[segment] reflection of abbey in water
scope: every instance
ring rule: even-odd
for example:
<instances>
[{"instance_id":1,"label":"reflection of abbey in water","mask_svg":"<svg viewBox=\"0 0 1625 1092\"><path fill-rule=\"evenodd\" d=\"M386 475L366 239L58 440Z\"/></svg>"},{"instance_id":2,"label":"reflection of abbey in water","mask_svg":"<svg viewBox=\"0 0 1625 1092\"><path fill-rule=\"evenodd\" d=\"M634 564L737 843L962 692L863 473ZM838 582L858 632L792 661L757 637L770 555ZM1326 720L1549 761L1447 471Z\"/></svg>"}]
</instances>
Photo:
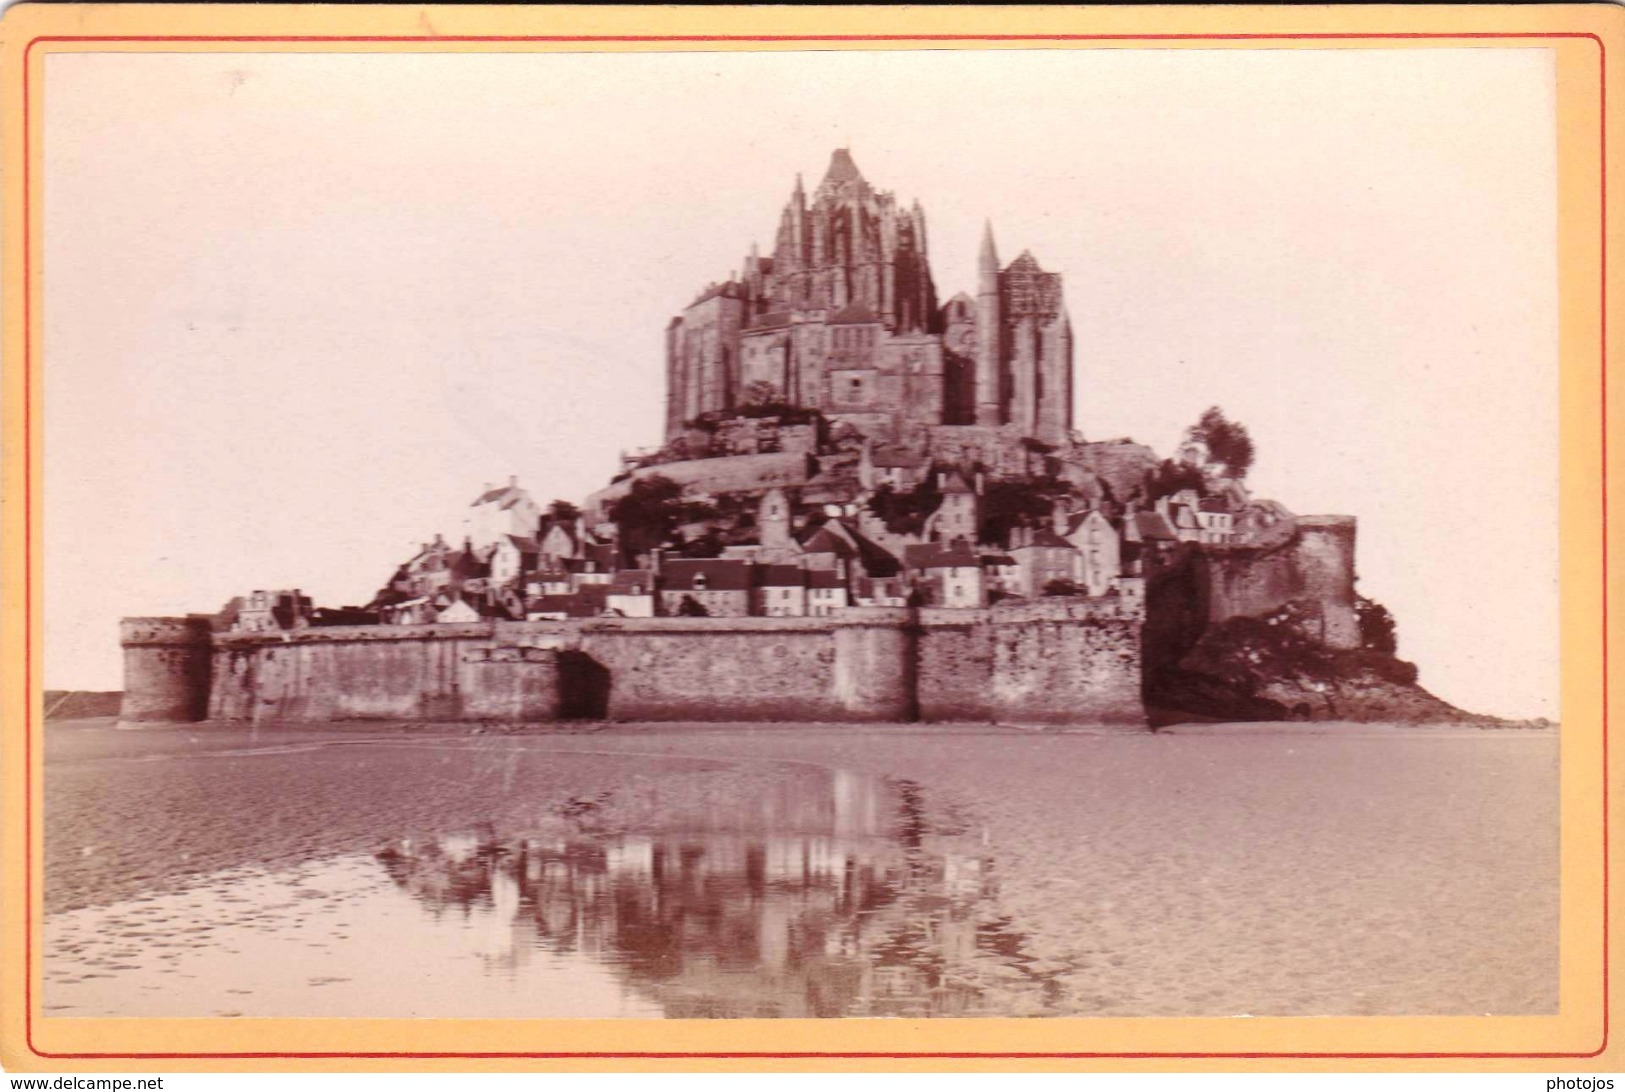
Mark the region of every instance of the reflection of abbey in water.
<instances>
[{"instance_id":1,"label":"reflection of abbey in water","mask_svg":"<svg viewBox=\"0 0 1625 1092\"><path fill-rule=\"evenodd\" d=\"M775 791L662 816L655 828L634 834L499 837L495 833L387 848L378 858L396 884L440 913L484 919L495 939L488 954L499 968L523 979L533 951L582 954L611 968L673 1017L803 1017L976 1014L995 979L1000 1013L1042 1012L1054 991L1046 979L1024 972L1019 940L993 912L991 863L980 855L934 852L917 785L808 770L785 778Z\"/></svg>"}]
</instances>

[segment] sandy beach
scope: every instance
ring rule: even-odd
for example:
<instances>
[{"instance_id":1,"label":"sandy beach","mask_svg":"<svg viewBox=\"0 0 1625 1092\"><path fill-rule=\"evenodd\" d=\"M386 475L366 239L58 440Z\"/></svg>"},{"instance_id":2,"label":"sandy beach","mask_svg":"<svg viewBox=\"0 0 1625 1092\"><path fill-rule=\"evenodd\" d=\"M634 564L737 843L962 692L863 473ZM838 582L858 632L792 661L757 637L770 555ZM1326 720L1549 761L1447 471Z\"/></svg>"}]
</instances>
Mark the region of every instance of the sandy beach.
<instances>
[{"instance_id":1,"label":"sandy beach","mask_svg":"<svg viewBox=\"0 0 1625 1092\"><path fill-rule=\"evenodd\" d=\"M1208 727L1138 735L923 726L629 726L500 735L429 729L175 728L120 732L107 721L53 722L46 734L45 1010L49 1016L603 1016L1070 1015L1134 1016L1540 1014L1557 1010L1557 731L1277 725Z\"/></svg>"}]
</instances>

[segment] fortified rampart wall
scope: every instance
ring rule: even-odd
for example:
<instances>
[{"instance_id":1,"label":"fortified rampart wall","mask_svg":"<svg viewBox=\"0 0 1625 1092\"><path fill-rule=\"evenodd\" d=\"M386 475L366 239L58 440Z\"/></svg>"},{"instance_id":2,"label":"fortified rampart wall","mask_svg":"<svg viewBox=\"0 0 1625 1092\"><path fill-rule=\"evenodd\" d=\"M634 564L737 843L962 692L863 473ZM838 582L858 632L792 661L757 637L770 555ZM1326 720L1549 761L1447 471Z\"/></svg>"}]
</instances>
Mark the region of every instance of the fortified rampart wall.
<instances>
[{"instance_id":1,"label":"fortified rampart wall","mask_svg":"<svg viewBox=\"0 0 1625 1092\"><path fill-rule=\"evenodd\" d=\"M490 622L449 625L321 627L286 634L221 634L213 637L212 671L156 677L145 663L144 673L126 681L132 692L150 692L175 714L171 719L196 719L206 707L196 696L185 715L176 695L188 687L205 698L208 718L222 721L462 720L548 723L560 719L877 722L970 720L1034 724L1142 725L1139 636L1143 602L1132 596L1093 600L1059 599L979 611L852 608L830 618L596 619L564 622Z\"/></svg>"},{"instance_id":2,"label":"fortified rampart wall","mask_svg":"<svg viewBox=\"0 0 1625 1092\"><path fill-rule=\"evenodd\" d=\"M1283 544L1267 550L1242 549L1201 554L1201 567L1205 577L1207 621L1214 624L1238 617L1268 615L1291 601L1318 605L1319 638L1331 648L1357 648L1360 643L1360 630L1354 604L1356 519L1347 515L1297 516L1295 534Z\"/></svg>"},{"instance_id":3,"label":"fortified rampart wall","mask_svg":"<svg viewBox=\"0 0 1625 1092\"><path fill-rule=\"evenodd\" d=\"M1142 725L1145 667L1173 663L1208 624L1270 613L1292 601L1305 606L1325 645L1358 648L1360 637L1354 602L1354 519L1301 517L1292 538L1274 549L1201 552L1153 594L1150 627L1138 581L1125 581L1126 595L1003 603L984 610L854 608L819 618L664 618L313 628L288 634L209 634L205 619L148 618L123 621L126 679L123 718L128 721L313 721L370 719L547 722L563 719L876 722L963 721L1029 724Z\"/></svg>"}]
</instances>

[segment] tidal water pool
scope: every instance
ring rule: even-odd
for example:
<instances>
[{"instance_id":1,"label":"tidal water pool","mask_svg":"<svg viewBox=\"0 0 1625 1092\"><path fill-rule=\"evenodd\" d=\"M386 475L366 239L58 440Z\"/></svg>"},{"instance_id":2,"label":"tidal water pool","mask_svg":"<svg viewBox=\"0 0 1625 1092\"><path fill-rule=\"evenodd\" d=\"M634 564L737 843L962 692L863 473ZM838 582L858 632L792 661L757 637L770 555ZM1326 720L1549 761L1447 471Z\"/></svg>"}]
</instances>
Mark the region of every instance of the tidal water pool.
<instances>
[{"instance_id":1,"label":"tidal water pool","mask_svg":"<svg viewBox=\"0 0 1625 1092\"><path fill-rule=\"evenodd\" d=\"M1369 728L1112 735L911 727L635 728L476 736L448 731L197 728L128 731L89 721L50 725L46 737L45 1016L804 1017L1530 1014L1555 1012L1557 992L1557 733Z\"/></svg>"}]
</instances>

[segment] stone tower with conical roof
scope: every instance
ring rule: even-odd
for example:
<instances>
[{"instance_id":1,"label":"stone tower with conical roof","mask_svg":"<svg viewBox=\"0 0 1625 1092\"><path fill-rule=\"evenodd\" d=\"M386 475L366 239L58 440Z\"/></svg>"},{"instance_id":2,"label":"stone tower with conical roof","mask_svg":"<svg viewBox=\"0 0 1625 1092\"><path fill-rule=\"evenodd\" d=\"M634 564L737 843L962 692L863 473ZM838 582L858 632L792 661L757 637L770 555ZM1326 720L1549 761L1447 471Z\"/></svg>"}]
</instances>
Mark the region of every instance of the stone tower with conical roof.
<instances>
[{"instance_id":1,"label":"stone tower with conical roof","mask_svg":"<svg viewBox=\"0 0 1625 1092\"><path fill-rule=\"evenodd\" d=\"M879 439L909 440L935 427L965 425L996 427L1054 443L1065 439L1071 427L1071 339L1060 300L1059 275L1042 272L1028 254L1000 270L990 227L986 228L975 300L962 294L939 308L929 263L925 216L917 200L904 208L890 192L877 190L862 174L848 149L839 148L810 197L799 175L779 221L771 254L763 255L753 243L737 275L708 286L667 328L667 438L675 438L695 421L727 415L755 401L815 409Z\"/></svg>"}]
</instances>

